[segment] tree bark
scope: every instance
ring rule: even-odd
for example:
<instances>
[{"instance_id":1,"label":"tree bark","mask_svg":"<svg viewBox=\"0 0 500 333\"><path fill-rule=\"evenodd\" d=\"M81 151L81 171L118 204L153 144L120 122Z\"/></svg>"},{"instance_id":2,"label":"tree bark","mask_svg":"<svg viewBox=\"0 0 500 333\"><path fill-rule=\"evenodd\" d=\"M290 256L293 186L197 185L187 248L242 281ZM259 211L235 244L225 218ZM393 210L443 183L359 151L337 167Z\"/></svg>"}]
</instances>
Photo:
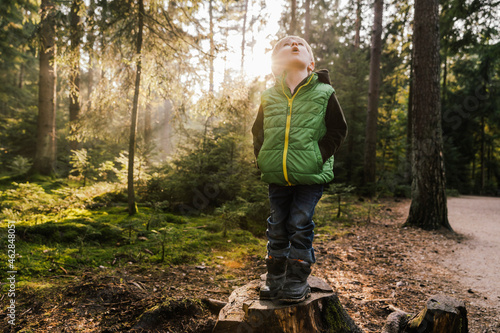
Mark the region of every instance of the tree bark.
<instances>
[{"instance_id":1,"label":"tree bark","mask_svg":"<svg viewBox=\"0 0 500 333\"><path fill-rule=\"evenodd\" d=\"M78 118L80 113L80 51L81 35L80 16L77 14L82 4L81 0L73 0L70 15L70 52L71 54L70 59L71 63L70 68L69 82L70 86L69 114L70 128L70 134L74 134L74 125ZM71 140L69 143L71 150L77 150L79 145L77 140Z\"/></svg>"},{"instance_id":2,"label":"tree bark","mask_svg":"<svg viewBox=\"0 0 500 333\"><path fill-rule=\"evenodd\" d=\"M163 111L159 114L161 115L159 128L160 130L160 140L161 140L159 145L163 151L163 157L172 153L172 139L171 141L172 133L172 125L171 120L172 116L173 108L172 104L170 100L165 100L161 109Z\"/></svg>"},{"instance_id":3,"label":"tree bark","mask_svg":"<svg viewBox=\"0 0 500 333\"><path fill-rule=\"evenodd\" d=\"M480 195L484 195L485 185L485 132L485 122L484 115L481 115L481 119L480 124L481 131L480 154L480 191Z\"/></svg>"},{"instance_id":4,"label":"tree bark","mask_svg":"<svg viewBox=\"0 0 500 333\"><path fill-rule=\"evenodd\" d=\"M311 0L305 0L304 6L305 8L305 15L304 34L304 39L309 42L311 35L311 12L310 14L311 6Z\"/></svg>"},{"instance_id":5,"label":"tree bark","mask_svg":"<svg viewBox=\"0 0 500 333\"><path fill-rule=\"evenodd\" d=\"M439 23L439 15L438 0L416 0L415 5L413 40L413 58L414 82L412 120L412 200L408 218L405 224L427 229L438 229L442 227L452 230L447 218L447 205L445 189L445 178L443 158L443 145L441 123L440 86Z\"/></svg>"},{"instance_id":6,"label":"tree bark","mask_svg":"<svg viewBox=\"0 0 500 333\"><path fill-rule=\"evenodd\" d=\"M410 66L409 91L408 103L407 126L406 154L405 180L407 184L411 184L411 180L412 176L411 177L412 154L412 130L413 96L414 88L413 65L413 56L411 53Z\"/></svg>"},{"instance_id":7,"label":"tree bark","mask_svg":"<svg viewBox=\"0 0 500 333\"><path fill-rule=\"evenodd\" d=\"M52 175L55 173L56 151L56 70L55 56L56 52L55 37L55 8L52 0L42 0L41 5L40 40L40 52L39 61L40 65L39 74L39 90L38 113L36 151L31 173L38 173L44 175Z\"/></svg>"},{"instance_id":8,"label":"tree bark","mask_svg":"<svg viewBox=\"0 0 500 333\"><path fill-rule=\"evenodd\" d=\"M442 97L441 103L444 104L446 100L447 88L447 74L448 70L447 61L448 57L447 55L447 51L446 47L444 51L443 62L443 73L442 92Z\"/></svg>"},{"instance_id":9,"label":"tree bark","mask_svg":"<svg viewBox=\"0 0 500 333\"><path fill-rule=\"evenodd\" d=\"M144 121L144 141L145 151L149 154L151 151L153 147L152 132L152 108L149 97L149 93L148 96L148 100L145 108Z\"/></svg>"},{"instance_id":10,"label":"tree bark","mask_svg":"<svg viewBox=\"0 0 500 333\"><path fill-rule=\"evenodd\" d=\"M480 164L480 189L479 193L483 195L485 194L486 180L486 169L487 165L486 150L487 140L486 128L485 115L488 111L487 103L481 103L485 98L488 94L487 89L487 84L490 80L489 76L490 66L490 58L486 54L481 63L480 68L481 77L482 81L479 90L476 90L476 94L480 93L478 100L478 104L477 109L479 109L481 113L480 120Z\"/></svg>"},{"instance_id":11,"label":"tree bark","mask_svg":"<svg viewBox=\"0 0 500 333\"><path fill-rule=\"evenodd\" d=\"M24 74L25 66L23 63L20 65L18 86L19 89L23 89L24 85Z\"/></svg>"},{"instance_id":12,"label":"tree bark","mask_svg":"<svg viewBox=\"0 0 500 333\"><path fill-rule=\"evenodd\" d=\"M297 17L296 19L297 11L297 0L291 0L291 17L290 26L288 31L288 35L294 35L296 34L297 26Z\"/></svg>"},{"instance_id":13,"label":"tree bark","mask_svg":"<svg viewBox=\"0 0 500 333\"><path fill-rule=\"evenodd\" d=\"M90 30L87 34L88 42L87 46L88 50L88 71L87 76L88 74L87 85L87 100L91 103L91 95L93 88L94 65L93 56L94 42L95 44L96 37L94 34L94 30L96 25L94 20L95 12L95 4L94 0L90 0L89 9L87 14L89 23L95 23L90 26Z\"/></svg>"},{"instance_id":14,"label":"tree bark","mask_svg":"<svg viewBox=\"0 0 500 333\"><path fill-rule=\"evenodd\" d=\"M214 91L214 63L215 51L214 34L213 11L213 0L209 0L209 30L210 32L209 37L210 41L209 62L209 91L212 95Z\"/></svg>"},{"instance_id":15,"label":"tree bark","mask_svg":"<svg viewBox=\"0 0 500 333\"><path fill-rule=\"evenodd\" d=\"M383 0L376 0L374 7L374 22L372 32L370 66L369 89L367 118L365 142L364 163L364 184L374 184L376 180L376 154L377 132L378 107L380 84L380 63L382 44L381 36L382 32Z\"/></svg>"},{"instance_id":16,"label":"tree bark","mask_svg":"<svg viewBox=\"0 0 500 333\"><path fill-rule=\"evenodd\" d=\"M137 129L138 107L142 66L142 50L143 34L144 4L143 0L139 0L138 23L138 31L136 47L137 61L135 87L132 112L129 145L128 177L128 207L129 215L133 215L138 212L135 203L134 178L134 161L135 157L136 135Z\"/></svg>"},{"instance_id":17,"label":"tree bark","mask_svg":"<svg viewBox=\"0 0 500 333\"><path fill-rule=\"evenodd\" d=\"M357 49L359 49L360 45L360 40L361 20L361 0L357 0L356 3L357 4L356 9L356 15L355 28L355 32L354 47Z\"/></svg>"},{"instance_id":18,"label":"tree bark","mask_svg":"<svg viewBox=\"0 0 500 333\"><path fill-rule=\"evenodd\" d=\"M244 14L242 32L241 56L241 67L240 72L241 70L241 76L245 75L244 74L244 66L245 56L246 36L247 17L248 11L248 1L250 0L245 0L244 5Z\"/></svg>"}]
</instances>

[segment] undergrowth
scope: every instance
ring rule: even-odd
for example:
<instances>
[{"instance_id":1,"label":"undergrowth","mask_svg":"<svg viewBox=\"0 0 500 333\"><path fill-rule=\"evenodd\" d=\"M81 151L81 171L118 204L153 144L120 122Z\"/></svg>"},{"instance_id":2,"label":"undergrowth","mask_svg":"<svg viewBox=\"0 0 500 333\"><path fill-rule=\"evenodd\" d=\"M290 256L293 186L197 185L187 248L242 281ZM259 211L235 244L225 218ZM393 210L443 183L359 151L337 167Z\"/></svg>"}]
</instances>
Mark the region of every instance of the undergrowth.
<instances>
[{"instance_id":1,"label":"undergrowth","mask_svg":"<svg viewBox=\"0 0 500 333\"><path fill-rule=\"evenodd\" d=\"M134 265L148 267L152 265L171 266L189 264L215 265L230 262L239 267L250 256L265 256L266 241L265 236L266 220L269 210L268 202L247 202L241 197L225 204L211 214L181 215L167 211L163 202L144 202L139 205L139 214L128 216L124 189L110 183L98 183L83 187L73 186L61 180L46 181L37 183L14 183L1 189L1 220L15 222L16 248L15 266L18 271L18 281L42 280L48 276L66 276L77 275L83 270L89 267L106 270ZM316 210L314 219L318 236L339 234L340 227L356 222L361 222L371 219L370 215L379 208L376 203L357 201L352 194L326 191ZM3 250L0 254L0 278L5 279L9 270L7 252ZM5 249L8 244L7 222L0 225L0 246Z\"/></svg>"}]
</instances>

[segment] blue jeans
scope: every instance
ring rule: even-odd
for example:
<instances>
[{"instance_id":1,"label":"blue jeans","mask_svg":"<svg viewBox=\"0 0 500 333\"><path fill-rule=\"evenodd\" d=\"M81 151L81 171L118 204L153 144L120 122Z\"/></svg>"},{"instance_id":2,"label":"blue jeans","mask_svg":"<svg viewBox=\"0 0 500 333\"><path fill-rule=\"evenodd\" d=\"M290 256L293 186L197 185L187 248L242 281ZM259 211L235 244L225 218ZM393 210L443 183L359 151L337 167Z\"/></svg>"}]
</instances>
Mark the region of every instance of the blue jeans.
<instances>
[{"instance_id":1,"label":"blue jeans","mask_svg":"<svg viewBox=\"0 0 500 333\"><path fill-rule=\"evenodd\" d=\"M315 262L314 250L312 246L315 225L312 219L316 205L321 197L323 192L323 184L286 186L282 186L271 184L269 186L269 196L271 211L271 215L267 221L267 229L266 233L268 240L267 248L269 256L278 257L287 257L291 259L300 259L311 263Z\"/></svg>"}]
</instances>

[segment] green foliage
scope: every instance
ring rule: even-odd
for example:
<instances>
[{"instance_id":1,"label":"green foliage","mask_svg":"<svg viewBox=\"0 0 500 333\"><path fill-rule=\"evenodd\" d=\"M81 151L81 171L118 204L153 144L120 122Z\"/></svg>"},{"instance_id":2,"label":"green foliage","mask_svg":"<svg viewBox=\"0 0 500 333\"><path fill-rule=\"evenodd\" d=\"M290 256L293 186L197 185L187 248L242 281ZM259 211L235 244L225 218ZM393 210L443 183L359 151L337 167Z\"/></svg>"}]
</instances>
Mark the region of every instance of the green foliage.
<instances>
[{"instance_id":1,"label":"green foliage","mask_svg":"<svg viewBox=\"0 0 500 333\"><path fill-rule=\"evenodd\" d=\"M9 212L16 212L22 214L46 212L50 211L55 202L53 197L51 195L47 194L41 185L33 183L17 183L15 182L11 184L15 187L1 192L0 193L0 197L2 198L0 208L8 214L13 214Z\"/></svg>"},{"instance_id":2,"label":"green foliage","mask_svg":"<svg viewBox=\"0 0 500 333\"><path fill-rule=\"evenodd\" d=\"M73 208L82 208L87 206L91 207L95 204L104 202L102 198L107 196L113 198L113 193L119 193L115 184L103 182L80 188L65 186L56 180L45 185L48 188L53 188L47 191L42 185L35 183L12 183L13 187L0 192L0 206L1 212L0 217L16 220L25 219L29 219L33 216L38 216L37 219L45 220L49 217L64 214L66 210Z\"/></svg>"},{"instance_id":3,"label":"green foliage","mask_svg":"<svg viewBox=\"0 0 500 333\"><path fill-rule=\"evenodd\" d=\"M24 174L28 172L30 168L32 163L30 159L19 155L14 157L10 163L9 162L8 168L11 169L13 173L18 174Z\"/></svg>"},{"instance_id":4,"label":"green foliage","mask_svg":"<svg viewBox=\"0 0 500 333\"><path fill-rule=\"evenodd\" d=\"M341 183L334 183L329 185L325 192L330 194L334 194L338 197L337 213L336 217L338 220L341 216L341 207L342 197L346 195L348 195L356 190L355 186L348 185Z\"/></svg>"},{"instance_id":5,"label":"green foliage","mask_svg":"<svg viewBox=\"0 0 500 333\"><path fill-rule=\"evenodd\" d=\"M17 156L32 157L34 152L36 127L36 119L38 91L37 87L38 73L36 62L36 43L33 38L36 28L38 5L31 1L22 2L16 1L2 1L0 5L0 64L0 117L0 170L6 169ZM25 15L28 11L32 15ZM21 170L12 170L16 173Z\"/></svg>"},{"instance_id":6,"label":"green foliage","mask_svg":"<svg viewBox=\"0 0 500 333\"><path fill-rule=\"evenodd\" d=\"M394 194L395 197L407 198L411 198L411 186L409 185L399 185L395 187Z\"/></svg>"},{"instance_id":7,"label":"green foliage","mask_svg":"<svg viewBox=\"0 0 500 333\"><path fill-rule=\"evenodd\" d=\"M122 228L126 231L127 231L129 241L133 240L132 239L132 231L137 232L140 228L143 223L144 222L140 219L136 218L129 218L125 219L119 224L121 228Z\"/></svg>"},{"instance_id":8,"label":"green foliage","mask_svg":"<svg viewBox=\"0 0 500 333\"><path fill-rule=\"evenodd\" d=\"M168 202L169 209L187 215L195 215L212 211L215 207L219 207L240 197L249 202L257 202L266 199L265 195L266 191L263 183L259 181L259 173L252 161L252 147L247 134L250 122L251 106L248 95L243 94L240 90L228 90L218 98L208 98L206 104L201 104L198 111L201 118L206 117L201 128L191 130L185 144L179 147L179 154L170 161L164 168L153 174L143 194L143 201L159 201Z\"/></svg>"},{"instance_id":9,"label":"green foliage","mask_svg":"<svg viewBox=\"0 0 500 333\"><path fill-rule=\"evenodd\" d=\"M91 166L90 160L86 149L81 149L79 150L71 150L72 154L70 158L70 164L72 168L71 173L76 173L76 179L83 179L83 186L85 186L86 182Z\"/></svg>"},{"instance_id":10,"label":"green foliage","mask_svg":"<svg viewBox=\"0 0 500 333\"><path fill-rule=\"evenodd\" d=\"M137 154L134 157L134 183L144 184L151 178L147 171L148 170L146 161L144 157ZM119 156L115 158L115 162L119 166L115 168L111 168L118 178L121 184L127 184L128 170L128 152L122 151ZM104 163L101 170L106 172L106 168L109 167L109 164Z\"/></svg>"},{"instance_id":11,"label":"green foliage","mask_svg":"<svg viewBox=\"0 0 500 333\"><path fill-rule=\"evenodd\" d=\"M226 237L229 229L240 228L249 231L254 235L258 237L264 237L267 225L266 222L270 213L269 200L263 200L255 202L249 202L239 196L236 200L224 203L222 206L217 208L214 213L217 217L217 226L213 225L210 227L215 231L222 231L223 236Z\"/></svg>"},{"instance_id":12,"label":"green foliage","mask_svg":"<svg viewBox=\"0 0 500 333\"><path fill-rule=\"evenodd\" d=\"M124 188L116 190L102 193L102 194L93 197L92 199L93 205L90 206L90 208L94 207L109 206L113 204L122 203L126 203L127 201L127 195L126 190Z\"/></svg>"},{"instance_id":13,"label":"green foliage","mask_svg":"<svg viewBox=\"0 0 500 333\"><path fill-rule=\"evenodd\" d=\"M253 159L249 134L259 93L266 83L244 83L228 68L225 72L224 84L207 93L208 65L213 56L220 58L228 47L226 34L236 30L223 22L242 17L242 6L237 2L214 2L216 24L213 37L203 33L208 27L203 17L207 8L203 1L191 1L187 16L185 3L174 5L168 2L151 2L146 8L148 32L143 40L141 93L139 97L138 158L135 171L139 199L146 201L167 201L170 209L192 214L210 211L240 196L251 202L259 202L258 172L252 166ZM58 170L61 175L71 174L84 185L97 181L126 181L127 167L126 155L134 81L137 33L137 4L132 2L80 2L79 14L84 37L78 51L82 54L80 95L82 110L77 121L69 125L67 95L76 88L67 82L75 53L68 45L72 28L67 19L70 3L56 2L57 30L57 104ZM499 186L500 167L499 158L499 86L498 35L500 30L493 2L445 0L441 4L441 40L444 155L448 186L462 193L494 194ZM355 185L360 189L365 129L371 15L370 4L365 1L340 3L321 1L311 5L310 43L316 58L316 68L328 68L349 126L349 135L336 156L335 169L336 181ZM39 4L35 2L6 1L0 5L0 79L0 172L23 174L35 154L37 118L38 76L37 59L38 45L36 28L39 21ZM383 195L402 192L402 188L409 185L408 149L406 145L411 56L412 3L389 0L385 17L377 149L378 182L373 186ZM290 23L289 7L285 5L277 38L287 33ZM297 6L297 35L305 32L304 7ZM248 34L267 20L260 15L249 21ZM211 55L198 46L214 37L215 54ZM360 12L360 42L355 44L358 4ZM82 147L70 156L69 144L76 141ZM157 162L165 167L152 176ZM7 208L11 217L20 212ZM199 26L199 31L192 31L193 24Z\"/></svg>"}]
</instances>

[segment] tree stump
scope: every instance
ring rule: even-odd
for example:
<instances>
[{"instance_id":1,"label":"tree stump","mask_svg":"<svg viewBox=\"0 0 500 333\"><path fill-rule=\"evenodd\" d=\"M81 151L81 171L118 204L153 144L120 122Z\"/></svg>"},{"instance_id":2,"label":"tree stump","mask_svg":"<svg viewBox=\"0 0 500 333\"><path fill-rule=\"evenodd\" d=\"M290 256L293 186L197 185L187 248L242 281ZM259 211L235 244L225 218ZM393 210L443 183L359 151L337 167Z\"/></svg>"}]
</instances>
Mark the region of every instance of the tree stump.
<instances>
[{"instance_id":1,"label":"tree stump","mask_svg":"<svg viewBox=\"0 0 500 333\"><path fill-rule=\"evenodd\" d=\"M434 295L428 299L426 306L418 315L412 315L401 311L397 311L390 314L384 327L382 333L468 333L468 324L467 313L464 302L444 295Z\"/></svg>"},{"instance_id":2,"label":"tree stump","mask_svg":"<svg viewBox=\"0 0 500 333\"><path fill-rule=\"evenodd\" d=\"M315 332L362 333L361 329L357 326L343 308L337 296L326 282L314 276L308 277L308 282L311 287L311 296L301 303L295 304L282 304L278 301L264 301L259 299L259 289L265 282L265 273L260 280L255 280L233 291L226 306L220 311L217 323L214 329L213 333L245 333L255 332L278 333L300 333Z\"/></svg>"}]
</instances>

